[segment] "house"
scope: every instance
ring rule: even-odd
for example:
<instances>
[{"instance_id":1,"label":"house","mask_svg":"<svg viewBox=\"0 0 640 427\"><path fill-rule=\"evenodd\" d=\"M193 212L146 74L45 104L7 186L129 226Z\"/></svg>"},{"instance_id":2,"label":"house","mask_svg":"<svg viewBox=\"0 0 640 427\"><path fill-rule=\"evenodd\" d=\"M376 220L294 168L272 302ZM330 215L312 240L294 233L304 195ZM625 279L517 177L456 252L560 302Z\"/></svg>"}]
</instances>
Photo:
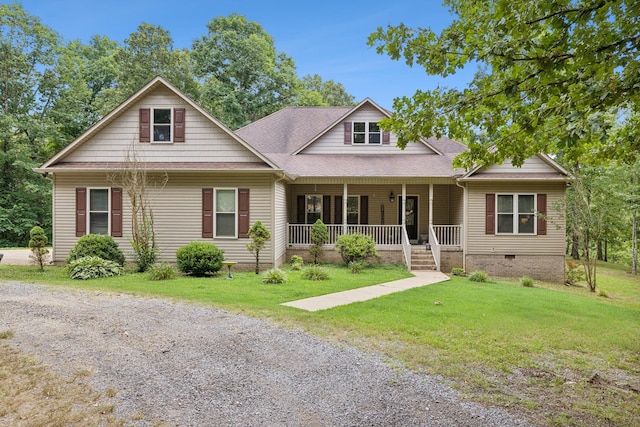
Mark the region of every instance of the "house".
<instances>
[{"instance_id":1,"label":"house","mask_svg":"<svg viewBox=\"0 0 640 427\"><path fill-rule=\"evenodd\" d=\"M161 260L174 261L176 249L194 240L211 241L226 252L224 257L247 267L255 263L252 255L246 248L248 227L259 219L273 235L260 257L265 266L282 266L293 254L307 254L310 225L321 218L331 234L328 250L340 235L358 230L375 238L378 251L387 262L403 262L415 269L431 267L445 271L458 267L506 276L528 276L555 281L564 280L565 216L558 203L564 196L569 174L552 159L543 154L528 159L520 169L506 164L466 171L451 168L453 158L466 147L447 138L418 140L402 150L396 147L396 135L379 129L377 122L390 114L368 98L353 107L293 107L284 109L233 132L161 77L155 78L37 170L53 180L53 260L62 263L79 237L87 233L110 233L123 249L130 248L131 213L128 199L110 177L125 166L125 155L133 151L151 178L167 177L165 185L149 188ZM325 256L337 258L329 249Z\"/></svg>"}]
</instances>

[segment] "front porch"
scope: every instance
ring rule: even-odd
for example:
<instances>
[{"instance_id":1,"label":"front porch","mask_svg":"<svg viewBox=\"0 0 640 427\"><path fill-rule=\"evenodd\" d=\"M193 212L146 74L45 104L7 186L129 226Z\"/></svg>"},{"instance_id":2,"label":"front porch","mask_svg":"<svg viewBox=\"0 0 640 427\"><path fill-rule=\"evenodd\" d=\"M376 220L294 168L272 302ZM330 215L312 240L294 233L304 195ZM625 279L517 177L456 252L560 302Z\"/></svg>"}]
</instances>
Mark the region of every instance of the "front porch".
<instances>
[{"instance_id":1,"label":"front porch","mask_svg":"<svg viewBox=\"0 0 640 427\"><path fill-rule=\"evenodd\" d=\"M311 225L319 219L328 226L329 240L326 245L327 250L333 250L336 241L341 235L359 232L372 237L376 244L376 250L385 254L385 262L402 262L412 269L412 245L417 257L421 257L420 248L434 258L435 270L442 270L442 251L462 252L463 243L463 192L452 179L414 178L364 179L338 183L336 178L314 179L308 178L287 186L288 214L286 243L289 253L305 251L310 244L309 238Z\"/></svg>"},{"instance_id":2,"label":"front porch","mask_svg":"<svg viewBox=\"0 0 640 427\"><path fill-rule=\"evenodd\" d=\"M401 225L329 225L328 227L329 240L324 246L327 251L332 251L337 240L343 234L361 233L370 236L376 243L376 251L391 254L396 253L396 257L389 255L385 258L390 261L402 262L411 269L423 269L425 259L422 255L432 256L435 264L435 270L440 271L443 264L442 255L443 251L453 252L462 251L462 225L430 225L427 239L412 243L408 236L406 227ZM287 224L287 241L289 250L307 250L311 243L310 236L311 224ZM429 265L428 260L425 265Z\"/></svg>"}]
</instances>

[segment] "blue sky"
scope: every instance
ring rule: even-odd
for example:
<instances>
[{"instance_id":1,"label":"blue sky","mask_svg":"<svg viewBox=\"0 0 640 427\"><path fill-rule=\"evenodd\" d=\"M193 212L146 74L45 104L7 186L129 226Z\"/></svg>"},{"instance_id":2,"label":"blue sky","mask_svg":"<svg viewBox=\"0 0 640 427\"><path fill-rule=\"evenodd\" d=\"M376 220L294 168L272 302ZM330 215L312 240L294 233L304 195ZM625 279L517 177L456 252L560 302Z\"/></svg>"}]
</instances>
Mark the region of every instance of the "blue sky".
<instances>
[{"instance_id":1,"label":"blue sky","mask_svg":"<svg viewBox=\"0 0 640 427\"><path fill-rule=\"evenodd\" d=\"M299 1L238 0L138 0L98 2L83 0L23 0L22 4L27 12L40 18L42 23L56 30L66 41L79 39L86 44L94 33L122 42L143 22L161 26L170 32L176 48L190 47L193 41L207 33L206 23L216 16L226 16L236 13L246 16L249 20L259 22L274 39L277 50L285 53L294 59L298 75L318 74L325 80L340 82L359 102L367 96L385 108L392 108L392 98L405 95L410 96L418 89L432 89L438 86L461 87L471 78L468 72L445 79L427 76L422 67L410 68L402 61L393 61L366 44L367 37L379 26L396 25L402 23L414 27L429 27L438 31L451 22L452 17L439 0Z\"/></svg>"}]
</instances>

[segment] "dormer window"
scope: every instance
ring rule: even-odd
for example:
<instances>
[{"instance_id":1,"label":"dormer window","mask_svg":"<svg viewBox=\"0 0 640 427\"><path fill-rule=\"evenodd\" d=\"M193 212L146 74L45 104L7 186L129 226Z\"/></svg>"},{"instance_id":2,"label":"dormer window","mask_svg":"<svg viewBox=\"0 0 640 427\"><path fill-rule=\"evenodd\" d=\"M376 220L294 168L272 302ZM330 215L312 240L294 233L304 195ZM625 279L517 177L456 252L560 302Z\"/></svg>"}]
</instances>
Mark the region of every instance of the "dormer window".
<instances>
[{"instance_id":1,"label":"dormer window","mask_svg":"<svg viewBox=\"0 0 640 427\"><path fill-rule=\"evenodd\" d=\"M353 122L353 144L381 144L381 132L377 122Z\"/></svg>"}]
</instances>

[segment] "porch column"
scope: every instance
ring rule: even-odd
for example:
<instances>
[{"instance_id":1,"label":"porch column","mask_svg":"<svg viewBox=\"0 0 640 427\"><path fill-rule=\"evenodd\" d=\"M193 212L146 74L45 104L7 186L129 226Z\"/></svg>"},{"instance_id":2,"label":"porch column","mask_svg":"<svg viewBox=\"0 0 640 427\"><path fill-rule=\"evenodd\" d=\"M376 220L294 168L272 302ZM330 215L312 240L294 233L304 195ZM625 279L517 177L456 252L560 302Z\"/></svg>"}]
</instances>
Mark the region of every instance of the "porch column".
<instances>
[{"instance_id":1,"label":"porch column","mask_svg":"<svg viewBox=\"0 0 640 427\"><path fill-rule=\"evenodd\" d=\"M402 185L402 202L401 217L402 215L401 222L403 228L406 228L406 185L404 182Z\"/></svg>"},{"instance_id":2,"label":"porch column","mask_svg":"<svg viewBox=\"0 0 640 427\"><path fill-rule=\"evenodd\" d=\"M429 185L429 227L430 229L433 224L433 197L434 191L433 193L434 188L432 183L430 184Z\"/></svg>"},{"instance_id":3,"label":"porch column","mask_svg":"<svg viewBox=\"0 0 640 427\"><path fill-rule=\"evenodd\" d=\"M348 184L344 182L343 187L343 195L342 200L343 204L342 209L343 234L347 234L347 208L348 188Z\"/></svg>"}]
</instances>

